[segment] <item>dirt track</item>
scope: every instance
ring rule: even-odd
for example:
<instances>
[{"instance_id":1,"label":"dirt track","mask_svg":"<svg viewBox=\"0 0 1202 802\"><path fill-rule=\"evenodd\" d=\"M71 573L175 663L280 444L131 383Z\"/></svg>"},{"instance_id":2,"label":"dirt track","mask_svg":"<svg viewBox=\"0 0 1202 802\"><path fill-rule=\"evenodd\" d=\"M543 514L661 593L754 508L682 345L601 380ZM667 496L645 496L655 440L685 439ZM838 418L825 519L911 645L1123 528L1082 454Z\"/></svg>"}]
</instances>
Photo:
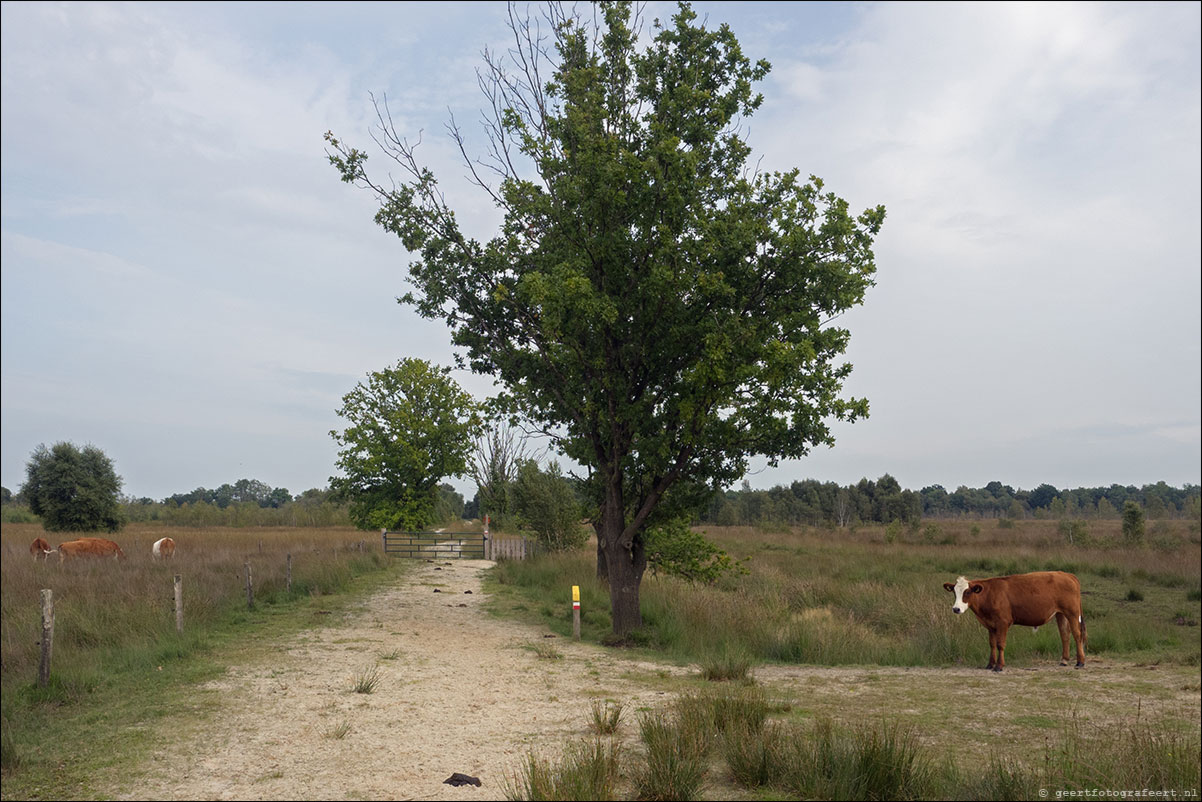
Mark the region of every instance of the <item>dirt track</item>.
<instances>
[{"instance_id":1,"label":"dirt track","mask_svg":"<svg viewBox=\"0 0 1202 802\"><path fill-rule=\"evenodd\" d=\"M374 596L333 625L312 632L285 648L268 664L234 668L216 688L226 696L221 713L209 724L156 751L150 775L120 799L504 799L503 778L518 768L530 749L558 757L564 744L587 734L592 699L621 698L633 707L663 703L663 673L686 670L625 661L620 654L560 638L548 639L537 628L493 618L481 610L481 571L493 563L467 560L435 565L424 562L401 583ZM379 666L380 681L372 694L355 693L351 686L373 666ZM455 787L443 783L454 771L481 778L482 786ZM539 657L532 645L554 648L563 659Z\"/></svg>"}]
</instances>

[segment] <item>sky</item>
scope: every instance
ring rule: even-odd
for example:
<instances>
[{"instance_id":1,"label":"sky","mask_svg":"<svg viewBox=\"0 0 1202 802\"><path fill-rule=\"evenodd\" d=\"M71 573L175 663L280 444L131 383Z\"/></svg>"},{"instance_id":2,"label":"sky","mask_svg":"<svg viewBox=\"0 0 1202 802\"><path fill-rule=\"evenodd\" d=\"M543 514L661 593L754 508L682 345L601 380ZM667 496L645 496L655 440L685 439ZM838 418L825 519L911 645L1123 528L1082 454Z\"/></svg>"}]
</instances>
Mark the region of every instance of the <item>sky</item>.
<instances>
[{"instance_id":1,"label":"sky","mask_svg":"<svg viewBox=\"0 0 1202 802\"><path fill-rule=\"evenodd\" d=\"M408 256L399 240L374 224L371 194L341 182L325 156L325 131L374 154L368 168L388 167L371 143L372 96L387 97L399 132L415 137L468 234L487 240L500 215L470 184L444 127L453 114L477 154L485 154L476 71L484 48L502 52L508 43L504 3L2 3L0 470L4 487L19 490L33 449L61 441L96 445L112 459L129 496L157 498L250 477L294 492L327 485L335 467L340 398L368 375L408 356L452 366L449 331L396 301L407 289ZM1202 472L1202 211L1199 3L950 4L696 3L707 24L729 23L748 57L771 61L760 110L743 127L760 168L815 174L856 211L883 204L889 214L875 245L878 280L863 304L840 319L851 332L845 394L869 399L870 418L832 427L838 444L771 468L757 459L747 480L757 489L809 478L846 484L891 473L905 488L979 486L997 480L1017 488L1199 483ZM480 399L496 391L491 378L456 370L456 382ZM668 20L675 6L651 2L643 16ZM458 478L451 482L470 498L475 487Z\"/></svg>"}]
</instances>

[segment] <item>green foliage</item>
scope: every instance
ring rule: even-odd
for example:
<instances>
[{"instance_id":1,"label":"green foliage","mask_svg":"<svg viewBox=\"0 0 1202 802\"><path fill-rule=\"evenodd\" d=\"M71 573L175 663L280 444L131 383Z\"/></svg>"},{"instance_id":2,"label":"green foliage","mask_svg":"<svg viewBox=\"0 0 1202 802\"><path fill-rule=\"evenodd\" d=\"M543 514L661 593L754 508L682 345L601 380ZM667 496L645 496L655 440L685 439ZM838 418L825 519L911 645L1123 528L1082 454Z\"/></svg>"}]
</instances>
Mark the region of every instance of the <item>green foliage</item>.
<instances>
[{"instance_id":1,"label":"green foliage","mask_svg":"<svg viewBox=\"0 0 1202 802\"><path fill-rule=\"evenodd\" d=\"M404 173L402 183L374 182L365 170L367 155L327 134L331 161L345 181L369 187L381 203L376 220L418 258L409 266L414 291L405 297L424 317L445 320L472 370L498 377L498 405L555 437L559 451L592 470L584 489L598 514L599 568L611 581L615 633L639 627L638 591L645 565L643 534L661 504L683 504L683 487L722 487L744 475L752 455L799 459L817 445L833 445L830 420L855 421L868 413L867 400L840 396L851 366L842 361L851 333L831 322L862 302L876 272L872 245L886 214L879 206L857 215L817 177L757 171L739 131L763 100L752 88L768 74L769 64L748 60L728 26L707 27L686 4L670 20L639 37L630 3L605 3L577 17L557 3L549 8L552 42L542 41L528 20L514 18L515 66L491 61L483 79L496 113L489 121L497 185L478 182L504 214L500 230L483 244L464 235L433 174L417 162L412 144L390 126L386 108L376 137Z\"/></svg>"},{"instance_id":2,"label":"green foliage","mask_svg":"<svg viewBox=\"0 0 1202 802\"><path fill-rule=\"evenodd\" d=\"M1122 532L1124 540L1128 543L1134 544L1143 543L1145 531L1145 523L1143 509L1135 501L1128 501L1123 504L1122 517Z\"/></svg>"},{"instance_id":3,"label":"green foliage","mask_svg":"<svg viewBox=\"0 0 1202 802\"><path fill-rule=\"evenodd\" d=\"M725 574L748 572L741 561L732 561L727 552L719 548L700 533L690 528L685 520L677 519L649 529L646 536L646 553L648 565L656 572L679 577L689 582L712 584Z\"/></svg>"},{"instance_id":4,"label":"green foliage","mask_svg":"<svg viewBox=\"0 0 1202 802\"><path fill-rule=\"evenodd\" d=\"M344 474L330 479L336 497L350 501L350 519L360 528L420 530L438 521L441 492L438 485L444 477L463 474L472 437L479 425L478 405L448 376L449 371L416 359L402 359L393 367L372 374L343 397L343 406L337 411L348 423L346 430L330 432L340 447L337 466Z\"/></svg>"},{"instance_id":5,"label":"green foliage","mask_svg":"<svg viewBox=\"0 0 1202 802\"><path fill-rule=\"evenodd\" d=\"M5 523L35 523L39 520L28 507L14 504L4 506L0 512L0 519Z\"/></svg>"},{"instance_id":6,"label":"green foliage","mask_svg":"<svg viewBox=\"0 0 1202 802\"><path fill-rule=\"evenodd\" d=\"M1091 544L1091 540L1086 522L1079 520L1060 520L1057 526L1057 530L1064 537L1070 545L1081 546L1087 546Z\"/></svg>"},{"instance_id":7,"label":"green foliage","mask_svg":"<svg viewBox=\"0 0 1202 802\"><path fill-rule=\"evenodd\" d=\"M549 551L571 550L582 547L589 534L581 524L582 511L571 483L562 474L557 463L552 462L546 471L542 470L534 460L525 459L519 462L515 479L511 487L513 507L520 527L532 530L539 543Z\"/></svg>"},{"instance_id":8,"label":"green foliage","mask_svg":"<svg viewBox=\"0 0 1202 802\"><path fill-rule=\"evenodd\" d=\"M116 473L111 459L95 446L89 445L81 449L69 442L59 442L49 449L41 444L35 449L26 467L27 479L23 492L29 502L31 512L40 517L44 528L49 531L118 531L125 523L119 501L122 480Z\"/></svg>"}]
</instances>

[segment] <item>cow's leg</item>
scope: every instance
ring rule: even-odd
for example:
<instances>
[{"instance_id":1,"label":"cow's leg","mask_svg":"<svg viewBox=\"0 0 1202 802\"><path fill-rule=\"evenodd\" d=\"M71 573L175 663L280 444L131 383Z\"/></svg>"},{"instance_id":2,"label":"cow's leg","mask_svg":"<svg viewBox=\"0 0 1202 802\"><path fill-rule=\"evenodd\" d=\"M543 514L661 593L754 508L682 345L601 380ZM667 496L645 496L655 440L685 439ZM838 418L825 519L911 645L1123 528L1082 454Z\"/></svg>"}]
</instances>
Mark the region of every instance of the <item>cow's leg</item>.
<instances>
[{"instance_id":1,"label":"cow's leg","mask_svg":"<svg viewBox=\"0 0 1202 802\"><path fill-rule=\"evenodd\" d=\"M1070 632L1069 617L1061 612L1057 612L1055 616L1062 643L1062 653L1061 666L1067 666L1069 657L1069 642Z\"/></svg>"},{"instance_id":2,"label":"cow's leg","mask_svg":"<svg viewBox=\"0 0 1202 802\"><path fill-rule=\"evenodd\" d=\"M1076 646L1077 660L1076 667L1079 668L1083 667L1085 663L1084 654L1085 626L1080 612L1075 616L1067 616L1069 626L1071 630ZM1066 642L1065 649L1065 656L1067 661L1068 648Z\"/></svg>"},{"instance_id":3,"label":"cow's leg","mask_svg":"<svg viewBox=\"0 0 1202 802\"><path fill-rule=\"evenodd\" d=\"M997 644L997 660L992 669L996 672L1000 672L1004 670L1004 652L1008 627L1006 623L998 626L996 638Z\"/></svg>"},{"instance_id":4,"label":"cow's leg","mask_svg":"<svg viewBox=\"0 0 1202 802\"><path fill-rule=\"evenodd\" d=\"M994 669L996 664L997 650L997 634L995 629L988 629L989 637L990 652L989 659L986 669Z\"/></svg>"}]
</instances>

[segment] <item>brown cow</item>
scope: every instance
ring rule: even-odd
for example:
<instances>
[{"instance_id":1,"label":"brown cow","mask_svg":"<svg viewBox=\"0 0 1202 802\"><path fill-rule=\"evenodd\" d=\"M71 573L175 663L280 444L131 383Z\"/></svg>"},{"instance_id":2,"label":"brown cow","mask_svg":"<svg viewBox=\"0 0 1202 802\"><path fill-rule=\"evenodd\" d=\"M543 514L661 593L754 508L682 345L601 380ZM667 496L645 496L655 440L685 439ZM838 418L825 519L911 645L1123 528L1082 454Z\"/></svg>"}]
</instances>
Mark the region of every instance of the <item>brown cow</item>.
<instances>
[{"instance_id":1,"label":"brown cow","mask_svg":"<svg viewBox=\"0 0 1202 802\"><path fill-rule=\"evenodd\" d=\"M166 559L171 559L175 551L175 543L173 539L169 537L165 537L156 541L152 546L152 553L155 560Z\"/></svg>"},{"instance_id":2,"label":"brown cow","mask_svg":"<svg viewBox=\"0 0 1202 802\"><path fill-rule=\"evenodd\" d=\"M71 541L61 543L58 550L60 555L60 563L68 558L85 557L113 557L117 559L125 559L125 554L115 542L102 538L86 537Z\"/></svg>"},{"instance_id":3,"label":"brown cow","mask_svg":"<svg viewBox=\"0 0 1202 802\"><path fill-rule=\"evenodd\" d=\"M957 615L970 608L989 633L990 657L987 668L1000 672L1005 667L1004 654L1007 632L1012 625L1039 627L1055 617L1062 642L1062 665L1068 665L1070 630L1076 645L1078 669L1084 666L1084 649L1086 634L1082 613L1080 582L1074 574L1058 571L1048 571L968 581L963 575L954 583L944 583L944 588L955 595L953 610Z\"/></svg>"},{"instance_id":4,"label":"brown cow","mask_svg":"<svg viewBox=\"0 0 1202 802\"><path fill-rule=\"evenodd\" d=\"M48 543L44 538L38 537L32 543L29 550L35 560L43 560L47 559L49 554L53 552Z\"/></svg>"}]
</instances>

